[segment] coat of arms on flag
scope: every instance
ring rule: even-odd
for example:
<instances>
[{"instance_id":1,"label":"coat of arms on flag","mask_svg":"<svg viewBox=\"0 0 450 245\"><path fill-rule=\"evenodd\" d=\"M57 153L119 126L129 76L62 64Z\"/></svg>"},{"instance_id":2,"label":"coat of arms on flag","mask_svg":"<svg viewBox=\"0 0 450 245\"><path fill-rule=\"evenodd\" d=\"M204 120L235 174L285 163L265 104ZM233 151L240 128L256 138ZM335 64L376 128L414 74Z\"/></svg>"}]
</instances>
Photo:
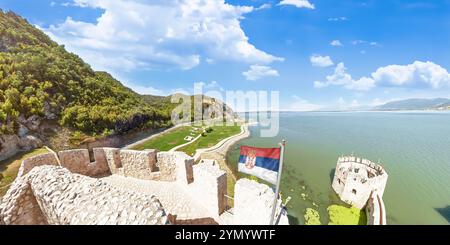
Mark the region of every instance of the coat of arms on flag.
<instances>
[{"instance_id":1,"label":"coat of arms on flag","mask_svg":"<svg viewBox=\"0 0 450 245\"><path fill-rule=\"evenodd\" d=\"M277 180L280 163L281 148L258 148L246 146L241 147L238 169L241 172L255 176L265 180L273 184L277 184Z\"/></svg>"}]
</instances>

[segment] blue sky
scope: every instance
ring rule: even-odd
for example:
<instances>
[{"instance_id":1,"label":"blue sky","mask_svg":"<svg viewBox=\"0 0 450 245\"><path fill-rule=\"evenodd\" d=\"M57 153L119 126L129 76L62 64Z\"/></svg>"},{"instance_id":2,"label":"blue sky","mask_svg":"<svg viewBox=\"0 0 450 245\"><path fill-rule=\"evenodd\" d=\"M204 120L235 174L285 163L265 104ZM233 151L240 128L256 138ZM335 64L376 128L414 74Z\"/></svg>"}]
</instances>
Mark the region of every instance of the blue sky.
<instances>
[{"instance_id":1,"label":"blue sky","mask_svg":"<svg viewBox=\"0 0 450 245\"><path fill-rule=\"evenodd\" d=\"M280 91L281 108L285 110L315 110L364 108L393 100L415 97L450 97L450 0L361 0L260 0L230 1L214 0L67 0L1 0L0 8L13 11L23 16L69 50L78 54L96 70L106 70L137 92L165 95L178 91L192 92L194 82L203 82L207 89L238 90L259 90Z\"/></svg>"}]
</instances>

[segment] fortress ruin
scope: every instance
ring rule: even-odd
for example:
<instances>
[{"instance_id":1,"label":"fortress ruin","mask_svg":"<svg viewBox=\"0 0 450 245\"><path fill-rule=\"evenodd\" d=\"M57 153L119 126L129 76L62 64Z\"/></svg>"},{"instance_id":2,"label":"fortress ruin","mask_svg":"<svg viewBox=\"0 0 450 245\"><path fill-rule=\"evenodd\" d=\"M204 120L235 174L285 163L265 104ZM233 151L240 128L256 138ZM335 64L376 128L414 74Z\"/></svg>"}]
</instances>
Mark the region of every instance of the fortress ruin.
<instances>
[{"instance_id":1,"label":"fortress ruin","mask_svg":"<svg viewBox=\"0 0 450 245\"><path fill-rule=\"evenodd\" d=\"M44 154L25 159L21 165L16 179L0 202L0 224L161 224L269 224L273 205L274 191L269 186L245 179L241 179L235 184L234 207L230 208L227 201L227 175L215 161L201 160L198 164L194 164L194 159L182 152L158 152L154 150L138 151L113 148L94 148L92 163L87 149L70 150ZM277 205L277 224L288 224L287 214L280 199Z\"/></svg>"},{"instance_id":2,"label":"fortress ruin","mask_svg":"<svg viewBox=\"0 0 450 245\"><path fill-rule=\"evenodd\" d=\"M338 159L332 185L333 190L336 192L342 201L360 209L366 208L366 212L368 217L368 224L386 224L386 212L382 198L388 178L388 175L381 165L376 164L366 159L353 156L345 156Z\"/></svg>"}]
</instances>

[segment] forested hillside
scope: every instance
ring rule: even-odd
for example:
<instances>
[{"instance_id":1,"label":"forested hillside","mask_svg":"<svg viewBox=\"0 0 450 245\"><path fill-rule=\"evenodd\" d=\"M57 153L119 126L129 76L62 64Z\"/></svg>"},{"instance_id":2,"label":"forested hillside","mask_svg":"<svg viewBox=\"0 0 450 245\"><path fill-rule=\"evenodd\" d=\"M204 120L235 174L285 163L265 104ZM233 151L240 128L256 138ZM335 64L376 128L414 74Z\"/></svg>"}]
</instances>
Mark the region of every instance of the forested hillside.
<instances>
[{"instance_id":1,"label":"forested hillside","mask_svg":"<svg viewBox=\"0 0 450 245\"><path fill-rule=\"evenodd\" d=\"M18 132L21 122L33 116L45 120L56 120L59 124L90 135L106 135L114 133L122 133L139 126L163 127L169 123L171 107L166 105L166 100L159 100L165 97L155 97L153 103L148 103L139 95L124 86L108 74L104 72L96 72L86 63L76 55L68 52L61 46L54 42L40 30L31 25L24 19L11 12L5 13L0 10L0 134L14 134Z\"/></svg>"}]
</instances>

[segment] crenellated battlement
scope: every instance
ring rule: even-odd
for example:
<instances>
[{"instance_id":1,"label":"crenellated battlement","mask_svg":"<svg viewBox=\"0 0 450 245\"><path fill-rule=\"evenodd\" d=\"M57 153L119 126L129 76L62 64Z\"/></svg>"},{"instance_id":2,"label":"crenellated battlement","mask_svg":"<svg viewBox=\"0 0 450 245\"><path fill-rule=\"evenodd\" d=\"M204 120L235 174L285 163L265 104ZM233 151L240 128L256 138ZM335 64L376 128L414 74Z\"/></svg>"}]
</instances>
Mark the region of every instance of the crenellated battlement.
<instances>
[{"instance_id":1,"label":"crenellated battlement","mask_svg":"<svg viewBox=\"0 0 450 245\"><path fill-rule=\"evenodd\" d=\"M375 171L375 172L370 171L373 173L377 175L375 176L386 174L385 170L384 169L380 164L381 163L373 163L373 162L369 160L364 158L358 157L352 155L350 156L345 156L339 157L337 161L337 165L339 165L347 163L358 163L366 166L371 169Z\"/></svg>"},{"instance_id":2,"label":"crenellated battlement","mask_svg":"<svg viewBox=\"0 0 450 245\"><path fill-rule=\"evenodd\" d=\"M374 200L374 197L377 197L376 200L380 199L382 203L382 198L388 178L388 174L385 170L379 163L377 164L367 159L350 155L352 156L343 156L338 158L332 185L333 190L337 193L341 200L362 210L367 205L369 200ZM372 209L370 210L381 210L385 208L383 203L383 208L379 208L380 205L374 202L370 202ZM379 218L375 220L384 220Z\"/></svg>"},{"instance_id":3,"label":"crenellated battlement","mask_svg":"<svg viewBox=\"0 0 450 245\"><path fill-rule=\"evenodd\" d=\"M93 148L94 161L90 161L88 149L77 149L43 154L25 159L21 164L17 178L0 203L0 223L9 224L130 224L163 224L167 223L180 224L212 224L255 223L256 217L250 217L246 211L241 216L226 220L223 216L230 216L227 212L227 179L226 172L221 170L217 162L205 159L194 165L194 159L183 152L158 152L154 150L137 151L115 148ZM244 188L235 188L235 193L238 197L234 206L242 206L241 200L259 198L252 192ZM143 212L160 203L158 217L154 217L148 212ZM264 201L260 211L270 213L271 206ZM82 201L83 208L79 208L71 201L74 197ZM288 220L285 212L281 220Z\"/></svg>"}]
</instances>

